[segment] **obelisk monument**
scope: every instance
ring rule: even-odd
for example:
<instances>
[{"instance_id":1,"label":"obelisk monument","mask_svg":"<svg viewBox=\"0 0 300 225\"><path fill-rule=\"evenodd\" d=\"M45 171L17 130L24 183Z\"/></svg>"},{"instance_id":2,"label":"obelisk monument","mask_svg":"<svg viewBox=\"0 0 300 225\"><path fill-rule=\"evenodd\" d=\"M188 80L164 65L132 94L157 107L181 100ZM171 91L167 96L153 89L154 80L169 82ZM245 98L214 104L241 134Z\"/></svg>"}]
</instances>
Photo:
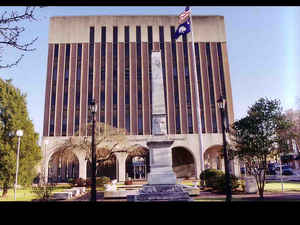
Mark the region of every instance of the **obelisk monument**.
<instances>
[{"instance_id":1,"label":"obelisk monument","mask_svg":"<svg viewBox=\"0 0 300 225\"><path fill-rule=\"evenodd\" d=\"M152 136L147 143L150 151L150 172L148 175L148 184L144 185L142 189L139 191L139 195L127 196L128 201L146 202L153 201L191 201L188 193L183 191L183 189L181 185L176 184L176 176L172 168L172 153L171 146L174 141L167 136L166 115L163 80L162 74L161 53L160 51L153 51L152 54L152 106Z\"/></svg>"}]
</instances>

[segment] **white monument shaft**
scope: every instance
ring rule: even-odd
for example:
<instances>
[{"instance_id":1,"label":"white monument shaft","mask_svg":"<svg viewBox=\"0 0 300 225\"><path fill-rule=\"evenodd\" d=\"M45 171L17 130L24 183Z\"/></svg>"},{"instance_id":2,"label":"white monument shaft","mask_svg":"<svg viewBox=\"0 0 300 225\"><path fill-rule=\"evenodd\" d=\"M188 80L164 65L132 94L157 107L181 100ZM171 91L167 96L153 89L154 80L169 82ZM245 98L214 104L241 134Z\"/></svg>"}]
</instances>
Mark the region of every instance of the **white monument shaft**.
<instances>
[{"instance_id":1,"label":"white monument shaft","mask_svg":"<svg viewBox=\"0 0 300 225\"><path fill-rule=\"evenodd\" d=\"M162 74L161 56L161 52L152 52L152 135L154 135L153 141L149 141L147 144L150 149L150 165L151 171L148 177L148 184L176 184L176 176L172 168L172 151L170 147L173 143L173 141L167 139L166 115L164 90Z\"/></svg>"}]
</instances>

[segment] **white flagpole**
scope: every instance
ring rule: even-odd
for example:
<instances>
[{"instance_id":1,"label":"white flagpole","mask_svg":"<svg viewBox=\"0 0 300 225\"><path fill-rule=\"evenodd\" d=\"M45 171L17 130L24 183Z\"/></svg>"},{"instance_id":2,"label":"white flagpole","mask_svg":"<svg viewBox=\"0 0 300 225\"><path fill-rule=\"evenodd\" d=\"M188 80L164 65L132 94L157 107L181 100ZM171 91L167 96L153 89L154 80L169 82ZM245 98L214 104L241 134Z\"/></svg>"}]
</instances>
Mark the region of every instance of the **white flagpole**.
<instances>
[{"instance_id":1,"label":"white flagpole","mask_svg":"<svg viewBox=\"0 0 300 225\"><path fill-rule=\"evenodd\" d=\"M195 90L196 96L196 111L198 126L199 143L200 157L200 161L201 171L205 170L204 169L203 150L203 145L202 128L200 112L200 102L199 97L198 80L196 66L195 52L194 39L193 31L192 24L193 26L192 19L192 12L190 15L190 21L192 41L192 49L193 61L194 61L193 65L194 73L195 86L196 92ZM190 9L191 11L191 8Z\"/></svg>"}]
</instances>

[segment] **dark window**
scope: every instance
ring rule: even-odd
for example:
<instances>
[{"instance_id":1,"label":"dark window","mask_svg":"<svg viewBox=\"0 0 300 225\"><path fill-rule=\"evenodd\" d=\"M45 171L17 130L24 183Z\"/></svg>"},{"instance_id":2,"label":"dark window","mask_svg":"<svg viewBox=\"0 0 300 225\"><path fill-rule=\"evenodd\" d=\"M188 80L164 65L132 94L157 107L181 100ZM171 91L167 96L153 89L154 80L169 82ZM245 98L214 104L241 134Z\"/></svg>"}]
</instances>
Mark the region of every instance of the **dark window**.
<instances>
[{"instance_id":1,"label":"dark window","mask_svg":"<svg viewBox=\"0 0 300 225\"><path fill-rule=\"evenodd\" d=\"M79 110L76 110L75 115L75 132L76 136L78 136L79 126Z\"/></svg>"},{"instance_id":2,"label":"dark window","mask_svg":"<svg viewBox=\"0 0 300 225\"><path fill-rule=\"evenodd\" d=\"M104 112L105 110L105 78L106 52L106 27L101 27L101 92L100 97L101 101L100 106L100 111ZM105 122L105 117L100 116L100 122Z\"/></svg>"},{"instance_id":3,"label":"dark window","mask_svg":"<svg viewBox=\"0 0 300 225\"><path fill-rule=\"evenodd\" d=\"M167 105L168 105L167 101L166 84L166 79L165 62L165 57L164 40L164 28L163 26L159 26L159 32L160 46L161 54L162 70L163 80L164 90L165 106L165 111L167 115ZM167 123L167 131L168 129L168 122ZM167 122L168 120L168 119L166 120Z\"/></svg>"},{"instance_id":4,"label":"dark window","mask_svg":"<svg viewBox=\"0 0 300 225\"><path fill-rule=\"evenodd\" d=\"M191 121L192 121L191 99L190 82L189 64L188 55L188 47L186 34L184 35L183 36L183 46L184 60L184 64L185 72L184 70L185 75L186 91L186 101L187 105L188 121L188 133L193 133L193 125Z\"/></svg>"},{"instance_id":5,"label":"dark window","mask_svg":"<svg viewBox=\"0 0 300 225\"><path fill-rule=\"evenodd\" d=\"M113 126L116 127L117 127L117 104L118 89L117 91L118 83L118 27L113 27L113 116Z\"/></svg>"},{"instance_id":6,"label":"dark window","mask_svg":"<svg viewBox=\"0 0 300 225\"><path fill-rule=\"evenodd\" d=\"M68 80L69 78L69 67L70 61L69 63L70 57L70 44L66 44L66 50L65 65L65 80Z\"/></svg>"},{"instance_id":7,"label":"dark window","mask_svg":"<svg viewBox=\"0 0 300 225\"><path fill-rule=\"evenodd\" d=\"M81 75L81 68L82 50L82 45L80 42L77 46L77 63L76 80L76 88L75 106L76 110L75 115L75 132L78 136L79 126L79 117L80 101L80 97L81 89L80 91Z\"/></svg>"},{"instance_id":8,"label":"dark window","mask_svg":"<svg viewBox=\"0 0 300 225\"><path fill-rule=\"evenodd\" d=\"M176 134L180 134L181 133L180 118L179 99L178 81L177 70L177 65L176 46L176 42L174 38L175 28L174 26L171 26L170 31L171 29L171 40L172 54L173 70L174 88L175 106L176 128Z\"/></svg>"},{"instance_id":9,"label":"dark window","mask_svg":"<svg viewBox=\"0 0 300 225\"><path fill-rule=\"evenodd\" d=\"M54 46L54 54L53 65L52 82L52 87L51 94L52 92L51 99L51 110L53 110L53 113L50 114L50 121L54 121L54 118L55 114L54 112L56 100L56 90L57 74L58 56L59 50L59 46L60 45L56 44ZM53 122L52 126L50 123L50 127L49 136L54 136L54 122Z\"/></svg>"},{"instance_id":10,"label":"dark window","mask_svg":"<svg viewBox=\"0 0 300 225\"><path fill-rule=\"evenodd\" d=\"M150 83L149 88L150 93L149 97L150 95L150 104L149 108L150 106L149 112L150 110L150 115L152 115L152 81L151 83L152 77L152 71L151 64L152 60L151 59L151 55L153 47L153 39L152 26L148 26L147 28L148 38L148 55L149 59L148 62L149 60L148 66L149 64L149 77Z\"/></svg>"},{"instance_id":11,"label":"dark window","mask_svg":"<svg viewBox=\"0 0 300 225\"><path fill-rule=\"evenodd\" d=\"M210 45L210 43L206 43L206 53L207 57L208 75L209 79L210 97L210 103L212 115L212 121L213 133L217 133L217 129L216 114L215 100L214 91L214 87L213 78L211 62Z\"/></svg>"},{"instance_id":12,"label":"dark window","mask_svg":"<svg viewBox=\"0 0 300 225\"><path fill-rule=\"evenodd\" d=\"M196 67L197 71L198 87L199 97L200 111L201 117L202 133L205 133L205 123L204 116L203 99L202 83L201 74L200 58L199 49L199 44L197 43L195 43L195 49Z\"/></svg>"},{"instance_id":13,"label":"dark window","mask_svg":"<svg viewBox=\"0 0 300 225\"><path fill-rule=\"evenodd\" d=\"M129 61L130 57L129 46L129 26L125 26L125 66L125 127L130 134L130 68Z\"/></svg>"},{"instance_id":14,"label":"dark window","mask_svg":"<svg viewBox=\"0 0 300 225\"><path fill-rule=\"evenodd\" d=\"M220 77L222 90L222 96L226 98L227 94L226 96L226 90L224 74L223 62L222 53L221 43L219 42L218 41L217 46L219 62ZM229 127L228 112L227 104L226 103L225 111L226 117L225 115L226 127Z\"/></svg>"},{"instance_id":15,"label":"dark window","mask_svg":"<svg viewBox=\"0 0 300 225\"><path fill-rule=\"evenodd\" d=\"M142 27L138 26L136 28L136 35L137 53L137 86L138 110L138 134L141 135L143 134L143 126L142 107L142 79L141 60L141 28Z\"/></svg>"},{"instance_id":16,"label":"dark window","mask_svg":"<svg viewBox=\"0 0 300 225\"><path fill-rule=\"evenodd\" d=\"M89 63L88 78L89 82L88 83L88 102L90 102L93 97L93 75L94 57L94 27L90 27L90 35L89 52Z\"/></svg>"},{"instance_id":17,"label":"dark window","mask_svg":"<svg viewBox=\"0 0 300 225\"><path fill-rule=\"evenodd\" d=\"M64 82L64 89L63 106L63 117L62 119L66 121L67 119L67 113L68 97L68 93L69 77L69 73L70 49L70 44L66 44L65 61L65 65ZM62 136L66 136L66 130L67 124L64 125L66 126L62 126Z\"/></svg>"},{"instance_id":18,"label":"dark window","mask_svg":"<svg viewBox=\"0 0 300 225\"><path fill-rule=\"evenodd\" d=\"M49 136L54 136L54 124L55 110L53 110L55 109L51 110L50 117L50 131Z\"/></svg>"},{"instance_id":19,"label":"dark window","mask_svg":"<svg viewBox=\"0 0 300 225\"><path fill-rule=\"evenodd\" d=\"M143 134L143 120L142 113L139 112L138 117L138 134L141 135Z\"/></svg>"}]
</instances>

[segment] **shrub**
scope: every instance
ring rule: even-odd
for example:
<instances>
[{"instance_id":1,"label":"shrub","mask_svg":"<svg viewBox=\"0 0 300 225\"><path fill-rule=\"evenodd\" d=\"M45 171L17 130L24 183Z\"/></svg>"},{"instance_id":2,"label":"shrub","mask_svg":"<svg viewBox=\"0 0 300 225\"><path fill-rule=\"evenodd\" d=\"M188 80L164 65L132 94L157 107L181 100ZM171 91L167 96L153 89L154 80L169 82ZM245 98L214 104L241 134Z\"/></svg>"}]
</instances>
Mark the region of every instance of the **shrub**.
<instances>
[{"instance_id":1,"label":"shrub","mask_svg":"<svg viewBox=\"0 0 300 225\"><path fill-rule=\"evenodd\" d=\"M219 192L220 192L224 193L226 189L226 181L225 174L223 171L214 169L205 169L200 175L201 182L204 183L206 187L210 187ZM240 186L240 182L239 182L238 178L231 174L231 184L232 190L234 190Z\"/></svg>"},{"instance_id":2,"label":"shrub","mask_svg":"<svg viewBox=\"0 0 300 225\"><path fill-rule=\"evenodd\" d=\"M86 180L82 178L78 178L71 180L71 185L73 186L82 187L86 186Z\"/></svg>"},{"instance_id":3,"label":"shrub","mask_svg":"<svg viewBox=\"0 0 300 225\"><path fill-rule=\"evenodd\" d=\"M108 177L103 176L101 177L96 177L96 187L104 187L104 184L110 183L110 178ZM87 178L85 182L86 186L86 187L90 187L92 182L92 180L93 179L89 178L88 179Z\"/></svg>"},{"instance_id":4,"label":"shrub","mask_svg":"<svg viewBox=\"0 0 300 225\"><path fill-rule=\"evenodd\" d=\"M86 181L86 187L91 187L91 178L87 178Z\"/></svg>"},{"instance_id":5,"label":"shrub","mask_svg":"<svg viewBox=\"0 0 300 225\"><path fill-rule=\"evenodd\" d=\"M101 187L105 185L104 184L110 183L110 178L105 176L101 176L103 177L97 177L96 180L96 185L97 187Z\"/></svg>"},{"instance_id":6,"label":"shrub","mask_svg":"<svg viewBox=\"0 0 300 225\"><path fill-rule=\"evenodd\" d=\"M218 176L214 184L213 185L213 189L217 191L217 192L224 193L226 192L226 178L224 172L222 175ZM239 179L233 175L231 173L231 187L232 191L235 191L240 185Z\"/></svg>"},{"instance_id":7,"label":"shrub","mask_svg":"<svg viewBox=\"0 0 300 225\"><path fill-rule=\"evenodd\" d=\"M54 189L55 185L56 184L50 183L46 183L48 184L39 184L36 186L32 187L32 188L31 192L35 194L38 198L38 200L44 201L48 201Z\"/></svg>"},{"instance_id":8,"label":"shrub","mask_svg":"<svg viewBox=\"0 0 300 225\"><path fill-rule=\"evenodd\" d=\"M224 174L223 171L214 169L207 169L203 171L202 171L200 175L200 178L203 182L204 180L204 185L208 187L213 187L214 183L215 183L217 178L223 174Z\"/></svg>"},{"instance_id":9,"label":"shrub","mask_svg":"<svg viewBox=\"0 0 300 225\"><path fill-rule=\"evenodd\" d=\"M67 182L72 186L75 186L75 179L73 178L69 178Z\"/></svg>"}]
</instances>

